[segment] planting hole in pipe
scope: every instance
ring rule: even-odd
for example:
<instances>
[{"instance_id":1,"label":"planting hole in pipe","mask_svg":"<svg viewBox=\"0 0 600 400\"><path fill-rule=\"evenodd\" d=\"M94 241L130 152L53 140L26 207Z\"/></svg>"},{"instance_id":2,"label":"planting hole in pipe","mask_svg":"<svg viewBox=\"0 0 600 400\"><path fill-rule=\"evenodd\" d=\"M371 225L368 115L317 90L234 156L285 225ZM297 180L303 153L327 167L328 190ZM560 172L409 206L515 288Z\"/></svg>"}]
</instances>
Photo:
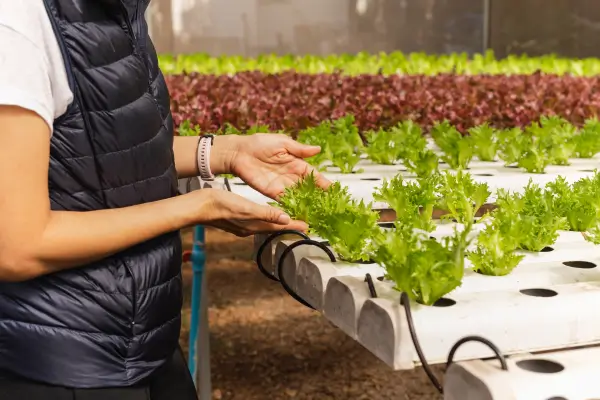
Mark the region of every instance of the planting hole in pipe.
<instances>
[{"instance_id":1,"label":"planting hole in pipe","mask_svg":"<svg viewBox=\"0 0 600 400\"><path fill-rule=\"evenodd\" d=\"M595 170L589 169L583 169L585 170L580 170L580 172L595 172Z\"/></svg>"},{"instance_id":2,"label":"planting hole in pipe","mask_svg":"<svg viewBox=\"0 0 600 400\"><path fill-rule=\"evenodd\" d=\"M373 177L374 178L360 178L360 180L365 181L377 181L381 180L381 178L377 178Z\"/></svg>"},{"instance_id":3,"label":"planting hole in pipe","mask_svg":"<svg viewBox=\"0 0 600 400\"><path fill-rule=\"evenodd\" d=\"M472 175L486 177L490 177L494 176L494 174L488 173L477 173L479 174L474 174Z\"/></svg>"},{"instance_id":4,"label":"planting hole in pipe","mask_svg":"<svg viewBox=\"0 0 600 400\"><path fill-rule=\"evenodd\" d=\"M452 306L456 304L456 301L452 299L443 297L439 299L432 305L435 307L448 307Z\"/></svg>"},{"instance_id":5,"label":"planting hole in pipe","mask_svg":"<svg viewBox=\"0 0 600 400\"><path fill-rule=\"evenodd\" d=\"M234 185L241 186L246 186L248 185L244 182L235 182Z\"/></svg>"},{"instance_id":6,"label":"planting hole in pipe","mask_svg":"<svg viewBox=\"0 0 600 400\"><path fill-rule=\"evenodd\" d=\"M574 268L585 269L591 269L596 267L597 265L594 263L586 261L565 261L567 262L563 262L563 265Z\"/></svg>"},{"instance_id":7,"label":"planting hole in pipe","mask_svg":"<svg viewBox=\"0 0 600 400\"><path fill-rule=\"evenodd\" d=\"M556 373L560 372L564 370L564 366L559 363L550 360L544 359L528 359L524 360L516 361L516 365L520 368L532 372L549 374Z\"/></svg>"},{"instance_id":8,"label":"planting hole in pipe","mask_svg":"<svg viewBox=\"0 0 600 400\"><path fill-rule=\"evenodd\" d=\"M384 222L377 224L382 228L387 229L391 229L395 228L395 223L393 222Z\"/></svg>"},{"instance_id":9,"label":"planting hole in pipe","mask_svg":"<svg viewBox=\"0 0 600 400\"><path fill-rule=\"evenodd\" d=\"M553 397L552 397L546 400L568 400L567 398L560 396L555 396Z\"/></svg>"},{"instance_id":10,"label":"planting hole in pipe","mask_svg":"<svg viewBox=\"0 0 600 400\"><path fill-rule=\"evenodd\" d=\"M533 288L529 289L523 289L519 291L521 293L528 296L537 297L553 297L557 295L558 294L556 291L548 289L538 288Z\"/></svg>"},{"instance_id":11,"label":"planting hole in pipe","mask_svg":"<svg viewBox=\"0 0 600 400\"><path fill-rule=\"evenodd\" d=\"M554 248L549 246L544 247L542 250L539 251L543 253L550 252L554 251Z\"/></svg>"}]
</instances>

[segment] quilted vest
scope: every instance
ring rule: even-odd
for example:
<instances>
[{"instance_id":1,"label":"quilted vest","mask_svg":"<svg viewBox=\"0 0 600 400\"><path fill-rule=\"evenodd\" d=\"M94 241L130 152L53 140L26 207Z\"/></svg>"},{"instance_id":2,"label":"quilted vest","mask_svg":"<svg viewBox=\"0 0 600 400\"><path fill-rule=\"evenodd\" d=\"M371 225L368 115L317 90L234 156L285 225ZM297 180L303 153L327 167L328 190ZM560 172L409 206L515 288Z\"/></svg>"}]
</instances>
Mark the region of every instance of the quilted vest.
<instances>
[{"instance_id":1,"label":"quilted vest","mask_svg":"<svg viewBox=\"0 0 600 400\"><path fill-rule=\"evenodd\" d=\"M52 210L85 211L125 207L172 197L177 194L177 180L172 148L173 132L167 87L158 66L156 54L148 34L144 14L148 0L44 0L62 52L74 98L66 114L55 121L51 145L48 183ZM175 351L179 339L182 306L181 243L179 232L171 232L94 263L24 282L0 284L0 369L35 381L74 388L121 387L136 384L156 371Z\"/></svg>"}]
</instances>

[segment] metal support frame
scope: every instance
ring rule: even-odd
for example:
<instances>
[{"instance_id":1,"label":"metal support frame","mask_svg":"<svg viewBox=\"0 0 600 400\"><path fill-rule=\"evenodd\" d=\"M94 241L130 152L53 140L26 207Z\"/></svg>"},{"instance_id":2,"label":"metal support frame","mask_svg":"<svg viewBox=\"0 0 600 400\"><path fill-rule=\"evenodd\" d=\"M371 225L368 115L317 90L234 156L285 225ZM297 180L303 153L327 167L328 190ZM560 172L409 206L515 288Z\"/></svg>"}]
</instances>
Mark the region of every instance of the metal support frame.
<instances>
[{"instance_id":1,"label":"metal support frame","mask_svg":"<svg viewBox=\"0 0 600 400\"><path fill-rule=\"evenodd\" d=\"M482 54L484 54L490 47L491 18L491 0L483 0L483 33Z\"/></svg>"},{"instance_id":2,"label":"metal support frame","mask_svg":"<svg viewBox=\"0 0 600 400\"><path fill-rule=\"evenodd\" d=\"M206 286L206 280L204 276L204 272L206 259L205 248L205 228L197 225L194 229L194 234L192 250L190 256L193 274L191 304L191 313L189 341L188 367L193 378L199 396L199 400L210 400L212 396L210 365L210 350L208 320L208 306Z\"/></svg>"}]
</instances>

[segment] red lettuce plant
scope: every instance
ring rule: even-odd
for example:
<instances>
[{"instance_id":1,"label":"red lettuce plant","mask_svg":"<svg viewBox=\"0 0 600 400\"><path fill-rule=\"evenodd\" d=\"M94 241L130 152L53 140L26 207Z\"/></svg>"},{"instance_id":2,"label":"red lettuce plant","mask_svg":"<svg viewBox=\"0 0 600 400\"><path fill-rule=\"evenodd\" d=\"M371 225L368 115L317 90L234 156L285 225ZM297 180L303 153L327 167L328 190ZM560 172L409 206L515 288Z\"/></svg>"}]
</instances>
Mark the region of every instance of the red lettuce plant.
<instances>
[{"instance_id":1,"label":"red lettuce plant","mask_svg":"<svg viewBox=\"0 0 600 400\"><path fill-rule=\"evenodd\" d=\"M246 72L229 76L190 74L170 76L166 78L171 92L173 116L176 125L186 119L200 126L203 131L215 131L228 123L242 130L254 125L267 125L273 130L283 130L294 133L329 119L336 119L348 114L354 115L360 132L393 127L399 122L409 119L424 127L427 133L435 121L447 120L461 132L485 122L496 128L522 127L540 119L541 115L558 115L580 127L586 117L595 116L600 108L600 77L583 77L544 75L540 74L504 76L475 75L399 76L370 75L346 76L339 74L316 74L312 75L287 72L275 75L256 72Z\"/></svg>"}]
</instances>

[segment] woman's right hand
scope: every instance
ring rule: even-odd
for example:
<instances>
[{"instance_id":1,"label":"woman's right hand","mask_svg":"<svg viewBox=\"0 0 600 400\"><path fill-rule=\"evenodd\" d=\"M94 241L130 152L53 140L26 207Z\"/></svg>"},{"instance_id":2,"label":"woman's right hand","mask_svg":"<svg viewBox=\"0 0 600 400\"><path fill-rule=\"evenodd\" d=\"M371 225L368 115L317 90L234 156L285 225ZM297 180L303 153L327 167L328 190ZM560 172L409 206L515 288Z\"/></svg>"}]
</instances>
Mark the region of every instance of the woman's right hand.
<instances>
[{"instance_id":1,"label":"woman's right hand","mask_svg":"<svg viewBox=\"0 0 600 400\"><path fill-rule=\"evenodd\" d=\"M260 205L228 191L204 188L187 194L198 196L201 205L198 217L198 224L211 226L234 234L241 237L262 233L266 233L289 229L306 231L308 227L305 222L292 220L283 210L267 205Z\"/></svg>"}]
</instances>

